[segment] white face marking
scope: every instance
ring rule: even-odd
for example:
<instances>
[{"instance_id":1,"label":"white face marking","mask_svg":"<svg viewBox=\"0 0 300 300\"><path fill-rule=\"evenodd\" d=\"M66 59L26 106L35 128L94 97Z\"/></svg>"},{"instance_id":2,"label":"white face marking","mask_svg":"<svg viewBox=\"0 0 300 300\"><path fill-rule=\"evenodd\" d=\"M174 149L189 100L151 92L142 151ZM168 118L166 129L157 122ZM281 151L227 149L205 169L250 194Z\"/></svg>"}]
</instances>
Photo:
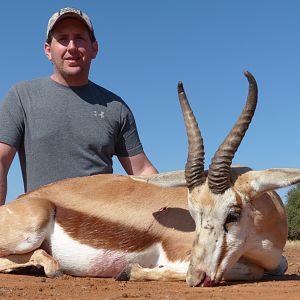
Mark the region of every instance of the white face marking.
<instances>
[{"instance_id":1,"label":"white face marking","mask_svg":"<svg viewBox=\"0 0 300 300\"><path fill-rule=\"evenodd\" d=\"M250 230L247 226L248 222L248 217L243 208L242 214L241 199L237 203L237 195L232 189L228 189L223 195L214 195L204 189L200 190L198 195L194 193L189 200L189 206L196 223L196 233L192 251L191 266L190 264L189 272L193 278L204 276L208 276L212 280L220 280L223 273L226 269L231 267L238 259L244 250L245 238Z\"/></svg>"}]
</instances>

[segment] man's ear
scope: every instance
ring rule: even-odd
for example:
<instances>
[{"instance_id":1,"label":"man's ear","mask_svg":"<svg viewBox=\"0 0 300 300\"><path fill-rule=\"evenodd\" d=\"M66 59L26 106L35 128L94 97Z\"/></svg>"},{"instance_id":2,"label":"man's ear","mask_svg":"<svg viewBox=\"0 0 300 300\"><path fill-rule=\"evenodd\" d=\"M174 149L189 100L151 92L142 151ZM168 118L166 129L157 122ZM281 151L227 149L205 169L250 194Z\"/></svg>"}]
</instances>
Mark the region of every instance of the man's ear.
<instances>
[{"instance_id":1,"label":"man's ear","mask_svg":"<svg viewBox=\"0 0 300 300\"><path fill-rule=\"evenodd\" d=\"M99 46L97 41L94 41L92 44L93 54L92 58L95 59L99 50Z\"/></svg>"},{"instance_id":2,"label":"man's ear","mask_svg":"<svg viewBox=\"0 0 300 300\"><path fill-rule=\"evenodd\" d=\"M51 48L50 44L46 43L44 45L44 50L45 54L50 62L51 60L52 62Z\"/></svg>"},{"instance_id":3,"label":"man's ear","mask_svg":"<svg viewBox=\"0 0 300 300\"><path fill-rule=\"evenodd\" d=\"M300 182L300 169L284 168L276 169L270 169L259 171L250 171L239 176L235 182L234 187L239 191L250 196L248 198L252 199L256 197L265 192L292 185Z\"/></svg>"}]
</instances>

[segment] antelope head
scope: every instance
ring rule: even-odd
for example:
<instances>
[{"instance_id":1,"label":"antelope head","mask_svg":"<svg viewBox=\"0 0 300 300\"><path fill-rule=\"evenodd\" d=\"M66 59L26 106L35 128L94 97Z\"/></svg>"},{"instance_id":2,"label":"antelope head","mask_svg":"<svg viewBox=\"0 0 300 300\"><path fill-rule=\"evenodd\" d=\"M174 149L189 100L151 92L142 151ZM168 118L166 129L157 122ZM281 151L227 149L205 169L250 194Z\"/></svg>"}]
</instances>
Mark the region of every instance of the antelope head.
<instances>
[{"instance_id":1,"label":"antelope head","mask_svg":"<svg viewBox=\"0 0 300 300\"><path fill-rule=\"evenodd\" d=\"M271 169L263 171L250 171L243 174L233 180L230 173L232 160L247 130L255 111L257 100L257 85L255 79L249 72L245 72L249 85L248 97L244 108L239 118L215 154L207 172L204 171L204 151L203 140L196 120L190 107L181 81L178 85L178 93L188 135L188 157L185 169L186 182L189 192L188 200L189 210L196 224L196 230L192 250L190 263L186 279L189 286L211 286L219 282L226 271L235 264L244 253L249 245L251 227L253 227L252 202L256 197L265 192L300 181L299 169L297 175L293 174L293 169Z\"/></svg>"}]
</instances>

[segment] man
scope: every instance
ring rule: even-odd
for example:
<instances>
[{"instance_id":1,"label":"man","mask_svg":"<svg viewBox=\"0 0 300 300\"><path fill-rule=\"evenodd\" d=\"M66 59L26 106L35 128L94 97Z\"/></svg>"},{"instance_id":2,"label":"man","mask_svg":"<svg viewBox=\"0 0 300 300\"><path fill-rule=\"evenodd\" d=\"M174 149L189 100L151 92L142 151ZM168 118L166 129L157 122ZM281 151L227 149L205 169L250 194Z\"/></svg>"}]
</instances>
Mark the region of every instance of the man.
<instances>
[{"instance_id":1,"label":"man","mask_svg":"<svg viewBox=\"0 0 300 300\"><path fill-rule=\"evenodd\" d=\"M88 80L91 61L97 56L98 46L91 21L86 14L79 10L71 8L63 8L50 18L47 29L47 38L44 48L46 56L53 63L53 73L50 77L23 82L16 85L8 92L0 108L0 203L4 204L7 190L7 174L16 152L19 154L25 191L29 191L38 187L61 179L103 173L112 173L112 156L116 155L127 174L144 175L154 174L158 172L144 153L139 138L133 115L123 100L111 92Z\"/></svg>"}]
</instances>

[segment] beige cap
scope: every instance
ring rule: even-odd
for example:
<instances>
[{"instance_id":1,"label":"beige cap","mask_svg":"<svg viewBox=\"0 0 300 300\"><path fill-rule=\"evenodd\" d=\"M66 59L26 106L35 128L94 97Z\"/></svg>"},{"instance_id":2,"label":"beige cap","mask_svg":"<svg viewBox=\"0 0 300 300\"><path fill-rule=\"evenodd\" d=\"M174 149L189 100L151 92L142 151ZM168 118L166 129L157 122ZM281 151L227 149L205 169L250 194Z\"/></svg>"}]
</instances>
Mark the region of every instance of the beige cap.
<instances>
[{"instance_id":1,"label":"beige cap","mask_svg":"<svg viewBox=\"0 0 300 300\"><path fill-rule=\"evenodd\" d=\"M49 33L53 28L56 23L61 20L68 17L75 18L76 18L84 22L93 35L94 38L94 31L90 18L85 13L78 9L69 7L67 7L61 9L57 12L52 15L48 22L47 31L47 35L46 35L48 38Z\"/></svg>"}]
</instances>

